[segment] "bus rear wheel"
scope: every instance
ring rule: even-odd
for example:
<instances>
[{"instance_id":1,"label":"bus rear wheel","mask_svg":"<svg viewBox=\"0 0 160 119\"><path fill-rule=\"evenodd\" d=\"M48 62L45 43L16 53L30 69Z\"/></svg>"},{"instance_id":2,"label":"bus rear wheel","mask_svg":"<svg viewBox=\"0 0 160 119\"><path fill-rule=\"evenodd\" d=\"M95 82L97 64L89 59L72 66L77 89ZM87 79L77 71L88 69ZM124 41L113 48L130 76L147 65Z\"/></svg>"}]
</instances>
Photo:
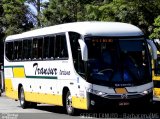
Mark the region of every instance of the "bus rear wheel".
<instances>
[{"instance_id":1,"label":"bus rear wheel","mask_svg":"<svg viewBox=\"0 0 160 119\"><path fill-rule=\"evenodd\" d=\"M24 91L23 87L21 87L19 93L19 97L20 105L24 110L28 105L28 103L25 99Z\"/></svg>"},{"instance_id":2,"label":"bus rear wheel","mask_svg":"<svg viewBox=\"0 0 160 119\"><path fill-rule=\"evenodd\" d=\"M66 95L66 99L65 102L66 102L65 106L67 113L67 114L71 115L74 115L75 114L75 110L72 106L72 98L70 92L68 91Z\"/></svg>"}]
</instances>

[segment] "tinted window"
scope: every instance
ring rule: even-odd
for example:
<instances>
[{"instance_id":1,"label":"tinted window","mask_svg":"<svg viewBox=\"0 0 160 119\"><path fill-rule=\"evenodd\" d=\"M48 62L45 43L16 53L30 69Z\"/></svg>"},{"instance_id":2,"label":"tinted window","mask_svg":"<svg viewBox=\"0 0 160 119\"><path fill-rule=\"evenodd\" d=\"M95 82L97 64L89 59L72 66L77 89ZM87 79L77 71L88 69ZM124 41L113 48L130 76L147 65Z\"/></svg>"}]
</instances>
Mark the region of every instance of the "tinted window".
<instances>
[{"instance_id":1,"label":"tinted window","mask_svg":"<svg viewBox=\"0 0 160 119\"><path fill-rule=\"evenodd\" d=\"M48 37L44 37L43 51L43 58L48 59L49 57L49 43L50 37L46 36Z\"/></svg>"},{"instance_id":2,"label":"tinted window","mask_svg":"<svg viewBox=\"0 0 160 119\"><path fill-rule=\"evenodd\" d=\"M55 35L42 37L38 37L27 39L19 40L11 42L6 42L6 56L7 56L9 60L31 60L52 59L52 61L55 57L56 55L56 58L68 58L68 55L67 46L65 34L61 35Z\"/></svg>"},{"instance_id":3,"label":"tinted window","mask_svg":"<svg viewBox=\"0 0 160 119\"><path fill-rule=\"evenodd\" d=\"M14 44L14 59L17 60L18 58L18 41L15 41Z\"/></svg>"},{"instance_id":4,"label":"tinted window","mask_svg":"<svg viewBox=\"0 0 160 119\"><path fill-rule=\"evenodd\" d=\"M42 57L42 52L43 42L43 38L34 38L33 40L32 51L32 55L33 59L41 59Z\"/></svg>"},{"instance_id":5,"label":"tinted window","mask_svg":"<svg viewBox=\"0 0 160 119\"><path fill-rule=\"evenodd\" d=\"M49 58L53 59L54 58L54 54L55 42L55 36L51 36L49 40Z\"/></svg>"},{"instance_id":6,"label":"tinted window","mask_svg":"<svg viewBox=\"0 0 160 119\"><path fill-rule=\"evenodd\" d=\"M84 38L88 49L88 68L89 76L92 76L88 79L92 79L92 83L111 86L111 85L116 86L121 86L128 85L126 86L138 85L146 83L151 81L150 58L149 60L149 58L145 40L141 38L133 39L113 39L102 37L92 37L88 38Z\"/></svg>"},{"instance_id":7,"label":"tinted window","mask_svg":"<svg viewBox=\"0 0 160 119\"><path fill-rule=\"evenodd\" d=\"M14 55L13 48L13 42L7 42L6 45L6 49L5 47L6 51L5 49L6 53L6 57L10 60L13 60L13 53Z\"/></svg>"},{"instance_id":8,"label":"tinted window","mask_svg":"<svg viewBox=\"0 0 160 119\"><path fill-rule=\"evenodd\" d=\"M66 39L65 35L57 35L56 38L56 45L55 54L55 58L68 58L68 54L67 47Z\"/></svg>"},{"instance_id":9,"label":"tinted window","mask_svg":"<svg viewBox=\"0 0 160 119\"><path fill-rule=\"evenodd\" d=\"M18 41L18 57L17 55L18 60L20 60L24 57L22 57L23 49L22 51L23 45L22 44L22 40L20 41Z\"/></svg>"},{"instance_id":10,"label":"tinted window","mask_svg":"<svg viewBox=\"0 0 160 119\"><path fill-rule=\"evenodd\" d=\"M27 60L27 59L31 60L32 56L32 40L28 39L24 40L23 41L23 59Z\"/></svg>"}]
</instances>

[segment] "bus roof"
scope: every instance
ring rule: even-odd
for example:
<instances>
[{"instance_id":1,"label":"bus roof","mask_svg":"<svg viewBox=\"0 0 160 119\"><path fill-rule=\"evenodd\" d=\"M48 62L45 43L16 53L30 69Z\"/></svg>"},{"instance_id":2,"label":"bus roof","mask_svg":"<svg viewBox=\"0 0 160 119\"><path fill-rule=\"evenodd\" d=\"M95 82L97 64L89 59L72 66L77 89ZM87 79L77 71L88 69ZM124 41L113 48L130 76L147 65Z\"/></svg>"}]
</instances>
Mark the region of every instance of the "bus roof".
<instances>
[{"instance_id":1,"label":"bus roof","mask_svg":"<svg viewBox=\"0 0 160 119\"><path fill-rule=\"evenodd\" d=\"M142 36L143 34L141 30L137 27L133 25L127 23L113 22L103 22L94 21L90 22L79 22L67 23L53 26L41 28L39 29L33 30L19 34L8 36L6 39L6 41L16 39L20 39L29 37L40 36L52 34L57 33L65 32L70 31L79 33L83 35L101 36L117 37L118 36Z\"/></svg>"}]
</instances>

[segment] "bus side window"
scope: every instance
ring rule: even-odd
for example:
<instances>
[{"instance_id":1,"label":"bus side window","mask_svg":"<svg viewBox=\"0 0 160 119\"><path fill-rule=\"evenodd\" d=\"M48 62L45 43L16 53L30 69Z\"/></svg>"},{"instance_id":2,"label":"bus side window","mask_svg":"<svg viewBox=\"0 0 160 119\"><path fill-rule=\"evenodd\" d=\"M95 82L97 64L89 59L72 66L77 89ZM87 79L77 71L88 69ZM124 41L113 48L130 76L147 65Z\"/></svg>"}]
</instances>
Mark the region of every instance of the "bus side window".
<instances>
[{"instance_id":1,"label":"bus side window","mask_svg":"<svg viewBox=\"0 0 160 119\"><path fill-rule=\"evenodd\" d=\"M54 59L54 56L55 52L54 54L55 49L54 51L55 47L55 36L50 36L49 43L49 57L50 59Z\"/></svg>"},{"instance_id":2,"label":"bus side window","mask_svg":"<svg viewBox=\"0 0 160 119\"><path fill-rule=\"evenodd\" d=\"M32 56L33 60L37 59L38 57L38 40L39 39L35 38L33 39L33 43L32 47L33 45L32 50Z\"/></svg>"},{"instance_id":3,"label":"bus side window","mask_svg":"<svg viewBox=\"0 0 160 119\"><path fill-rule=\"evenodd\" d=\"M18 60L18 41L15 41L14 44L14 60Z\"/></svg>"},{"instance_id":4,"label":"bus side window","mask_svg":"<svg viewBox=\"0 0 160 119\"><path fill-rule=\"evenodd\" d=\"M28 44L27 40L23 40L23 59L26 60L27 58L28 45Z\"/></svg>"},{"instance_id":5,"label":"bus side window","mask_svg":"<svg viewBox=\"0 0 160 119\"><path fill-rule=\"evenodd\" d=\"M13 42L6 42L5 50L6 48L5 52L6 50L6 56L8 59L12 61L13 59L13 53L14 55L13 46Z\"/></svg>"},{"instance_id":6,"label":"bus side window","mask_svg":"<svg viewBox=\"0 0 160 119\"><path fill-rule=\"evenodd\" d=\"M42 54L43 50L42 52L43 48L43 37L39 38L38 39L38 57L36 58L41 59L42 59Z\"/></svg>"},{"instance_id":7,"label":"bus side window","mask_svg":"<svg viewBox=\"0 0 160 119\"><path fill-rule=\"evenodd\" d=\"M47 37L44 37L43 50L43 59L48 59L49 57L49 47L50 43L49 40L50 42L50 37L46 36Z\"/></svg>"},{"instance_id":8,"label":"bus side window","mask_svg":"<svg viewBox=\"0 0 160 119\"><path fill-rule=\"evenodd\" d=\"M66 58L64 59L68 58L68 54L67 45L65 34L61 35L57 35L56 38L56 47L55 54L55 58Z\"/></svg>"},{"instance_id":9,"label":"bus side window","mask_svg":"<svg viewBox=\"0 0 160 119\"><path fill-rule=\"evenodd\" d=\"M28 45L27 48L27 52L26 56L27 60L31 60L32 58L32 46L33 48L32 43L32 39L28 39L27 41Z\"/></svg>"},{"instance_id":10,"label":"bus side window","mask_svg":"<svg viewBox=\"0 0 160 119\"><path fill-rule=\"evenodd\" d=\"M22 41L18 41L18 58L17 56L18 60L22 60L22 54L23 52L22 47L23 49L22 42L24 41L20 40Z\"/></svg>"}]
</instances>

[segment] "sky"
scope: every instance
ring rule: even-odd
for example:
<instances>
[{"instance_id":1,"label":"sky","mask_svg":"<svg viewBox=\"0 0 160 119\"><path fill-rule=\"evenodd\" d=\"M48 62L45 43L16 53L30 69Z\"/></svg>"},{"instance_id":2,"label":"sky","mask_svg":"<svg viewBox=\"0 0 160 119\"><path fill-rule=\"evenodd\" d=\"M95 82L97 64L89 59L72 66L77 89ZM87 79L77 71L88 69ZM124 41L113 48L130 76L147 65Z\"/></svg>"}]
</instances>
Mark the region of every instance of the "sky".
<instances>
[{"instance_id":1,"label":"sky","mask_svg":"<svg viewBox=\"0 0 160 119\"><path fill-rule=\"evenodd\" d=\"M37 14L37 12L34 6L33 5L29 5L32 11L36 14ZM50 0L42 0L42 2L48 2Z\"/></svg>"}]
</instances>

